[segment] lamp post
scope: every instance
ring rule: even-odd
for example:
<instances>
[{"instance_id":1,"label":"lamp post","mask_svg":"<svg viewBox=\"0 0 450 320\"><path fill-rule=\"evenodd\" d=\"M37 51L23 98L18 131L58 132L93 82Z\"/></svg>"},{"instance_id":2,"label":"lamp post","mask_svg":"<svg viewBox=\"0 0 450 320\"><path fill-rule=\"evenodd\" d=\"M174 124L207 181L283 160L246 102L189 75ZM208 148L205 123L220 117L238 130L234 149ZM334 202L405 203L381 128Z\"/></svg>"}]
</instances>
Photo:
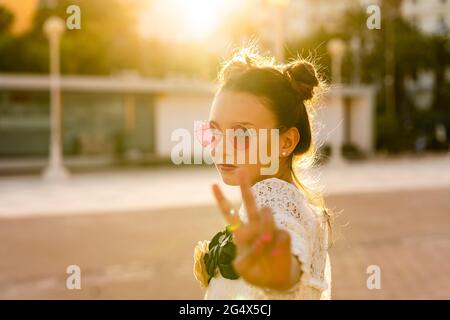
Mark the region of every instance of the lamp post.
<instances>
[{"instance_id":1,"label":"lamp post","mask_svg":"<svg viewBox=\"0 0 450 320\"><path fill-rule=\"evenodd\" d=\"M359 36L355 36L351 38L350 45L353 56L353 66L354 70L353 75L353 84L358 86L361 82L361 59L360 55L361 51L361 40Z\"/></svg>"},{"instance_id":2,"label":"lamp post","mask_svg":"<svg viewBox=\"0 0 450 320\"><path fill-rule=\"evenodd\" d=\"M331 105L333 105L333 116L337 119L344 119L344 100L342 94L342 62L346 48L345 42L337 37L328 41L327 48L331 58L331 64L332 82L335 86L331 96ZM339 130L335 130L335 132L331 138L332 157L331 160L333 164L342 164L344 163L341 149L344 142L344 129L342 125L339 125Z\"/></svg>"},{"instance_id":3,"label":"lamp post","mask_svg":"<svg viewBox=\"0 0 450 320\"><path fill-rule=\"evenodd\" d=\"M60 52L60 39L64 31L65 27L64 21L61 18L52 16L47 19L44 24L43 29L49 41L50 49L50 100L51 104L50 117L50 126L51 130L50 135L49 162L43 174L44 178L55 179L67 178L69 174L63 164L62 143L61 120L61 104L60 81L60 61L59 56Z\"/></svg>"},{"instance_id":4,"label":"lamp post","mask_svg":"<svg viewBox=\"0 0 450 320\"><path fill-rule=\"evenodd\" d=\"M342 84L342 62L344 54L346 50L346 46L344 41L338 38L334 38L329 41L327 45L327 48L330 54L331 58L331 62L332 82L335 84Z\"/></svg>"},{"instance_id":5,"label":"lamp post","mask_svg":"<svg viewBox=\"0 0 450 320\"><path fill-rule=\"evenodd\" d=\"M267 0L269 4L273 7L275 11L274 22L275 34L274 45L275 57L279 63L283 63L285 59L284 51L285 25L285 9L289 6L290 0Z\"/></svg>"}]
</instances>

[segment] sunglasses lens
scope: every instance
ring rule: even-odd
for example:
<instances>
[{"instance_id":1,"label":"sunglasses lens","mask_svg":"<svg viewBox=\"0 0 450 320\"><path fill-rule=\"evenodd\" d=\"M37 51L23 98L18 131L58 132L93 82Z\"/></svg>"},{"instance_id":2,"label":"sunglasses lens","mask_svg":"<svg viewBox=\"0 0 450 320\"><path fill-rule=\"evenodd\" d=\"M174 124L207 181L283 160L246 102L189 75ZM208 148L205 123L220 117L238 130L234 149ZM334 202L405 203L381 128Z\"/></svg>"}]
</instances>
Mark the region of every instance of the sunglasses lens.
<instances>
[{"instance_id":1,"label":"sunglasses lens","mask_svg":"<svg viewBox=\"0 0 450 320\"><path fill-rule=\"evenodd\" d=\"M211 146L212 148L219 141L223 134L218 130L210 126L209 122L205 121L203 122L197 123L195 130L196 137L203 147ZM225 134L229 137L226 142L233 146L234 149L239 150L244 150L248 149L250 145L250 141L254 134L250 131L241 129L229 130L232 131Z\"/></svg>"},{"instance_id":2,"label":"sunglasses lens","mask_svg":"<svg viewBox=\"0 0 450 320\"><path fill-rule=\"evenodd\" d=\"M199 124L198 125L195 131L196 131L196 135L198 140L204 148L208 146L213 142L214 138L213 132L208 122L203 122Z\"/></svg>"}]
</instances>

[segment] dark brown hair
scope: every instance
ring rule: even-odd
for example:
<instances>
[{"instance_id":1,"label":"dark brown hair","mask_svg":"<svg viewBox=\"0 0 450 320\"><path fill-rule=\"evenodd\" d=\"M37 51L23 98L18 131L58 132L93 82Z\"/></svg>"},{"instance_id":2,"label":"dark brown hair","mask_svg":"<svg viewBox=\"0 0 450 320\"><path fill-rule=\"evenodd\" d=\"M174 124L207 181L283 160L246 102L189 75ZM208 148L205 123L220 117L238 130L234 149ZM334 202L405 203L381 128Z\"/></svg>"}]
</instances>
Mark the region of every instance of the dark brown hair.
<instances>
[{"instance_id":1,"label":"dark brown hair","mask_svg":"<svg viewBox=\"0 0 450 320\"><path fill-rule=\"evenodd\" d=\"M320 83L317 73L313 65L309 62L299 59L295 60L283 65L275 65L272 60L259 56L252 51L244 51L237 54L231 59L224 64L219 74L221 90L231 90L249 93L259 97L263 102L275 115L279 126L287 128L296 127L300 134L301 138L292 155L300 155L309 151L312 145L312 139L310 119L305 102L313 98L314 94L314 88L319 87Z\"/></svg>"},{"instance_id":2,"label":"dark brown hair","mask_svg":"<svg viewBox=\"0 0 450 320\"><path fill-rule=\"evenodd\" d=\"M314 161L314 151L312 135L311 115L309 111L313 105L308 103L314 100L316 92L322 87L323 82L320 78L313 64L306 60L299 58L292 60L285 64L275 64L274 59L259 55L254 47L249 47L240 50L230 59L224 63L219 73L220 90L229 90L248 93L255 95L272 111L278 122L278 126L286 128L296 127L300 135L300 140L293 152L289 165L294 179L299 187L303 189L311 202L322 209L329 221L330 216L322 195L305 187L296 176L293 166L296 161L306 163L309 167ZM304 158L309 159L304 162Z\"/></svg>"}]
</instances>

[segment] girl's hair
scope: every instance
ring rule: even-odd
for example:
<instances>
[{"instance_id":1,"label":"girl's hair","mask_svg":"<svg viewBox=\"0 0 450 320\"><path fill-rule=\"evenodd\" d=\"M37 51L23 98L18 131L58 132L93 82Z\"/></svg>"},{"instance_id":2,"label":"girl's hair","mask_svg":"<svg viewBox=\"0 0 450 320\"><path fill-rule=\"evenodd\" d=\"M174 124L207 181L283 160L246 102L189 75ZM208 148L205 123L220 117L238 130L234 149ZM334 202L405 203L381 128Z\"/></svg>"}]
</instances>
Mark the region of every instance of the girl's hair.
<instances>
[{"instance_id":1,"label":"girl's hair","mask_svg":"<svg viewBox=\"0 0 450 320\"><path fill-rule=\"evenodd\" d=\"M311 203L322 210L327 219L328 225L331 225L330 215L321 192L315 191L301 183L297 176L295 169L303 169L310 168L315 162L315 149L313 143L311 119L313 115L312 108L319 92L324 87L324 83L317 73L313 63L301 58L294 59L285 64L276 64L273 58L260 55L255 48L251 46L238 50L233 57L224 63L219 73L220 90L228 90L249 93L254 95L273 112L278 122L278 126L287 129L295 126L300 134L300 140L294 150L288 163L295 182L305 193Z\"/></svg>"}]
</instances>

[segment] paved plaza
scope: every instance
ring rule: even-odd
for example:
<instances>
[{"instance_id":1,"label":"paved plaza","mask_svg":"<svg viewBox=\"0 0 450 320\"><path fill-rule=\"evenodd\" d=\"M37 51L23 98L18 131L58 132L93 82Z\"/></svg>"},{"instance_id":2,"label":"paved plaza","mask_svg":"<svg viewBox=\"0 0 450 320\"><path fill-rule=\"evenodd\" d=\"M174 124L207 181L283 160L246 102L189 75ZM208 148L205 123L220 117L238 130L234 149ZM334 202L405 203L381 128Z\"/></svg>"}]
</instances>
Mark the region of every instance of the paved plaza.
<instances>
[{"instance_id":1,"label":"paved plaza","mask_svg":"<svg viewBox=\"0 0 450 320\"><path fill-rule=\"evenodd\" d=\"M220 180L214 167L203 167L187 165L173 168L133 169L107 172L76 174L66 181L45 181L38 175L30 176L0 177L0 218L14 218L26 216L43 216L67 214L120 213L125 211L146 210L212 205L213 199L210 190L210 183ZM426 156L419 158L377 159L361 162L330 164L311 170L307 178L318 188L323 190L326 194L342 194L442 187L450 186L450 154ZM239 201L240 197L238 188L223 186L228 196L235 201Z\"/></svg>"},{"instance_id":2,"label":"paved plaza","mask_svg":"<svg viewBox=\"0 0 450 320\"><path fill-rule=\"evenodd\" d=\"M211 180L216 178L213 169L179 169L170 169L87 174L76 175L68 181L58 183L44 182L37 177L6 177L0 179L0 298L87 299L119 298L152 299L202 299L202 293L192 274L192 252L197 241L210 238L225 223L212 202L208 186ZM347 166L322 168L322 180L326 180L328 204L339 213L334 228L335 245L330 250L333 268L333 299L450 299L450 162L447 156L433 156L416 159L376 160ZM82 290L66 290L66 267L74 264L79 265L82 273ZM368 275L366 271L369 265L378 265L381 271L381 290L369 290L366 285ZM230 193L238 201L238 193Z\"/></svg>"}]
</instances>

